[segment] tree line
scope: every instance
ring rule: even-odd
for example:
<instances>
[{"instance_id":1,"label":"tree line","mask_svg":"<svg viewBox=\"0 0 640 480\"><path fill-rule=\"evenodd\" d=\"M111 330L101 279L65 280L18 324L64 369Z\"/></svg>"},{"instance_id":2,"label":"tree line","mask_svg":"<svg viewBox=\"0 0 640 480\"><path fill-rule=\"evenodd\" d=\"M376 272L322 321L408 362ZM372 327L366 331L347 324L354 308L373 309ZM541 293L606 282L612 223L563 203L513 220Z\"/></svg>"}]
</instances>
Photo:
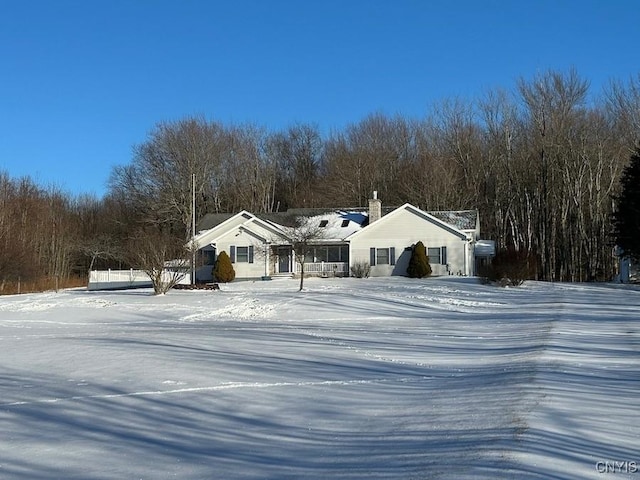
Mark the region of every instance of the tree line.
<instances>
[{"instance_id":1,"label":"tree line","mask_svg":"<svg viewBox=\"0 0 640 480\"><path fill-rule=\"evenodd\" d=\"M12 179L5 173L0 173L0 293L15 292L17 285L23 284L24 290L43 287L53 288L59 281L68 279L77 273L78 265L89 244L89 239L98 220L93 214L99 209L99 201L83 196L75 198L54 187L42 188L29 178ZM34 287L35 281L39 281L39 287Z\"/></svg>"},{"instance_id":2,"label":"tree line","mask_svg":"<svg viewBox=\"0 0 640 480\"><path fill-rule=\"evenodd\" d=\"M190 237L194 186L197 219L207 213L234 212L245 209L255 213L281 211L291 207L364 207L375 189L388 207L408 202L427 210L479 209L482 237L496 240L498 249L526 252L535 258L535 278L551 281L605 280L614 274L612 219L620 177L640 139L640 75L625 81L613 81L601 92L590 92L589 83L574 70L563 72L551 71L517 81L513 90L493 90L474 100L446 99L433 106L422 119L374 113L342 129L323 134L315 124L296 124L277 132L252 124L228 125L198 116L158 123L141 143L133 147L131 162L113 169L104 199L70 198L56 191L43 191L27 180L13 181L3 176L2 205L13 205L15 197L35 195L35 200L1 211L0 241L37 261L34 269L62 275L92 266L132 262L123 252L135 247L137 239L157 234L183 242ZM23 233L16 238L4 227L17 221ZM21 264L19 255L10 260Z\"/></svg>"}]
</instances>

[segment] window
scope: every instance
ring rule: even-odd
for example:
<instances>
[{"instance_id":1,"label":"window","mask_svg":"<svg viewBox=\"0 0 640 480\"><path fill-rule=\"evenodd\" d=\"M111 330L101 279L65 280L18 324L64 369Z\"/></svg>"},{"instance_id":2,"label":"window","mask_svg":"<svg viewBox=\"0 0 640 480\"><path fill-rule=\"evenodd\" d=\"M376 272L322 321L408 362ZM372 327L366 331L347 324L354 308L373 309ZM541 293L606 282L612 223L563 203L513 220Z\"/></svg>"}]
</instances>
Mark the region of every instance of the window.
<instances>
[{"instance_id":1,"label":"window","mask_svg":"<svg viewBox=\"0 0 640 480\"><path fill-rule=\"evenodd\" d=\"M375 248L371 247L370 250L370 266L381 265L395 265L395 247L383 248Z\"/></svg>"},{"instance_id":2,"label":"window","mask_svg":"<svg viewBox=\"0 0 640 480\"><path fill-rule=\"evenodd\" d=\"M389 249L387 248L379 248L377 249L376 250L376 265L384 265L389 264Z\"/></svg>"},{"instance_id":3,"label":"window","mask_svg":"<svg viewBox=\"0 0 640 480\"><path fill-rule=\"evenodd\" d=\"M230 257L232 263L254 263L254 246L230 246Z\"/></svg>"},{"instance_id":4,"label":"window","mask_svg":"<svg viewBox=\"0 0 640 480\"><path fill-rule=\"evenodd\" d=\"M236 250L236 262L239 263L249 263L249 248L247 247L237 247Z\"/></svg>"},{"instance_id":5,"label":"window","mask_svg":"<svg viewBox=\"0 0 640 480\"><path fill-rule=\"evenodd\" d=\"M341 246L337 245L335 246L318 246L309 249L305 256L305 263L335 262L348 262L349 256L349 248L346 244Z\"/></svg>"},{"instance_id":6,"label":"window","mask_svg":"<svg viewBox=\"0 0 640 480\"><path fill-rule=\"evenodd\" d=\"M323 228L327 226L328 224L328 220L321 220L319 226L319 227Z\"/></svg>"},{"instance_id":7,"label":"window","mask_svg":"<svg viewBox=\"0 0 640 480\"><path fill-rule=\"evenodd\" d=\"M328 256L327 247L322 246L324 247L316 247L315 252L316 262L327 262L328 260Z\"/></svg>"},{"instance_id":8,"label":"window","mask_svg":"<svg viewBox=\"0 0 640 480\"><path fill-rule=\"evenodd\" d=\"M436 264L447 265L447 248L443 246L444 247L432 247L427 249L427 254L429 258L429 263L432 265L438 265Z\"/></svg>"},{"instance_id":9,"label":"window","mask_svg":"<svg viewBox=\"0 0 640 480\"><path fill-rule=\"evenodd\" d=\"M331 262L339 262L340 260L340 247L338 246L332 246L328 247L328 261Z\"/></svg>"},{"instance_id":10,"label":"window","mask_svg":"<svg viewBox=\"0 0 640 480\"><path fill-rule=\"evenodd\" d=\"M215 263L215 250L200 250L199 253L199 259L198 263L201 265L213 266Z\"/></svg>"},{"instance_id":11,"label":"window","mask_svg":"<svg viewBox=\"0 0 640 480\"><path fill-rule=\"evenodd\" d=\"M341 225L343 228L348 226L350 221L351 220L346 219L342 221L342 225Z\"/></svg>"}]
</instances>

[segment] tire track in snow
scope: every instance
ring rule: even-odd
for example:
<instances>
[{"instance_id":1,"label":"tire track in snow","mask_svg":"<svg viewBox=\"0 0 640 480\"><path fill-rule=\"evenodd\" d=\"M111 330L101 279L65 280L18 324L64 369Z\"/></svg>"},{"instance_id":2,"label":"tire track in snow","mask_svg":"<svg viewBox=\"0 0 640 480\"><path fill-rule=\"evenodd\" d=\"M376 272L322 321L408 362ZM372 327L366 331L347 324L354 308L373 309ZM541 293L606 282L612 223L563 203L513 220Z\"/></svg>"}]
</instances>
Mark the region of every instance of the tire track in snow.
<instances>
[{"instance_id":1,"label":"tire track in snow","mask_svg":"<svg viewBox=\"0 0 640 480\"><path fill-rule=\"evenodd\" d=\"M430 380L436 378L431 376L422 376L418 377L386 378L381 378L365 380L333 380L298 382L277 382L273 383L251 382L246 382L230 383L213 386L203 387L195 387L166 390L146 391L110 394L83 395L77 396L39 399L4 403L0 403L0 408L6 407L45 404L93 399L105 399L150 396L173 395L187 393L195 393L228 390L246 388L269 388L292 387L325 386L343 386L373 384L398 383L417 383L426 380Z\"/></svg>"}]
</instances>

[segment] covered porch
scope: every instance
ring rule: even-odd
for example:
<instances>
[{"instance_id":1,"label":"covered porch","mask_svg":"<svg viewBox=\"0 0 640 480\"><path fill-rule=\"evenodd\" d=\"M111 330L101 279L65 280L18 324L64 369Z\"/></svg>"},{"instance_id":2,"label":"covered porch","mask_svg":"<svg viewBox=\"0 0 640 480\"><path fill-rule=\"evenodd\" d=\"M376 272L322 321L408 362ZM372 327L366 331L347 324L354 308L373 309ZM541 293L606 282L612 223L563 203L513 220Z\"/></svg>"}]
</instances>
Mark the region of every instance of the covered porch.
<instances>
[{"instance_id":1,"label":"covered porch","mask_svg":"<svg viewBox=\"0 0 640 480\"><path fill-rule=\"evenodd\" d=\"M338 276L340 277L349 276L349 248L348 244L326 244L310 246L307 250L304 256L304 269L305 275L320 276L325 277ZM267 262L271 267L267 269L269 274L274 276L293 275L299 274L302 266L293 249L290 245L273 245L268 250L268 258Z\"/></svg>"}]
</instances>

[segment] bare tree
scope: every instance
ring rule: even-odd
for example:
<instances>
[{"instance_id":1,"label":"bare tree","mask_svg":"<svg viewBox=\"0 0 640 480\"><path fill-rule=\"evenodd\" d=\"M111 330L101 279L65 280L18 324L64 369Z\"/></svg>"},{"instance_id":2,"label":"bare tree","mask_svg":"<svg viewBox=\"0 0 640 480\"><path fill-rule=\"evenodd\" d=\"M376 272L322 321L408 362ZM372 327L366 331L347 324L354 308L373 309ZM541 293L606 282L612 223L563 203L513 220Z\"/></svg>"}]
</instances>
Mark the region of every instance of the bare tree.
<instances>
[{"instance_id":1,"label":"bare tree","mask_svg":"<svg viewBox=\"0 0 640 480\"><path fill-rule=\"evenodd\" d=\"M317 127L305 124L299 124L289 128L286 132L280 132L270 135L267 140L267 155L272 158L272 163L276 165L277 183L276 188L277 200L280 204L280 208L297 207L314 207L318 204L317 194L322 191L318 184L323 146L323 142Z\"/></svg>"},{"instance_id":2,"label":"bare tree","mask_svg":"<svg viewBox=\"0 0 640 480\"><path fill-rule=\"evenodd\" d=\"M4 228L0 233L0 293L4 292L6 284L21 280L24 281L37 277L38 273L36 264L30 260L29 252L20 245L16 237L11 236Z\"/></svg>"},{"instance_id":3,"label":"bare tree","mask_svg":"<svg viewBox=\"0 0 640 480\"><path fill-rule=\"evenodd\" d=\"M0 281L4 283L19 281L35 281L47 278L66 279L71 278L77 255L77 246L80 235L78 220L73 209L74 201L70 196L53 187L41 188L28 178L13 180L5 174L0 174Z\"/></svg>"},{"instance_id":4,"label":"bare tree","mask_svg":"<svg viewBox=\"0 0 640 480\"><path fill-rule=\"evenodd\" d=\"M519 168L515 152L523 138L521 124L519 120L515 101L509 93L503 90L489 91L479 105L479 111L484 124L485 156L486 161L483 172L484 184L484 195L479 198L485 204L480 206L484 225L483 234L495 239L499 250L512 249L527 249L531 242L530 235L532 231L516 217L519 202L522 197L518 187Z\"/></svg>"},{"instance_id":5,"label":"bare tree","mask_svg":"<svg viewBox=\"0 0 640 480\"><path fill-rule=\"evenodd\" d=\"M480 192L484 182L484 152L482 146L482 133L476 118L476 113L473 104L467 104L458 99L443 101L435 107L431 115L430 124L432 139L432 145L440 165L436 175L444 169L448 173L444 178L455 184L453 189L450 184L447 194L449 208L463 209L477 207ZM441 181L437 175L434 183Z\"/></svg>"},{"instance_id":6,"label":"bare tree","mask_svg":"<svg viewBox=\"0 0 640 480\"><path fill-rule=\"evenodd\" d=\"M312 252L316 244L324 237L323 230L319 227L317 223L313 223L306 219L302 218L297 221L295 226L286 228L285 232L291 243L295 259L299 267L300 278L299 291L303 290L305 271L305 262L307 258Z\"/></svg>"},{"instance_id":7,"label":"bare tree","mask_svg":"<svg viewBox=\"0 0 640 480\"><path fill-rule=\"evenodd\" d=\"M80 252L84 255L89 258L88 272L91 272L94 268L99 260L114 260L122 257L122 254L119 249L115 240L111 236L105 235L101 235L90 238L83 241L79 248Z\"/></svg>"},{"instance_id":8,"label":"bare tree","mask_svg":"<svg viewBox=\"0 0 640 480\"><path fill-rule=\"evenodd\" d=\"M155 228L147 228L139 229L136 235L129 239L126 255L128 263L144 272L150 277L155 295L165 294L185 277L189 270L192 249L185 245L184 240L180 237Z\"/></svg>"},{"instance_id":9,"label":"bare tree","mask_svg":"<svg viewBox=\"0 0 640 480\"><path fill-rule=\"evenodd\" d=\"M640 73L634 77L632 77L626 82L619 80L612 81L608 89L605 90L605 97L607 104L607 111L610 115L610 120L615 127L616 133L623 141L626 145L628 149L627 155L633 153L635 147L640 141Z\"/></svg>"},{"instance_id":10,"label":"bare tree","mask_svg":"<svg viewBox=\"0 0 640 480\"><path fill-rule=\"evenodd\" d=\"M392 204L405 201L401 194L402 175L415 156L413 129L411 123L398 116L391 118L379 113L370 115L358 123L348 126L345 132L335 133L327 142L324 159L325 184L330 198L345 205L365 205L372 191L376 190L388 202Z\"/></svg>"},{"instance_id":11,"label":"bare tree","mask_svg":"<svg viewBox=\"0 0 640 480\"><path fill-rule=\"evenodd\" d=\"M222 154L226 150L224 129L218 124L199 118L192 117L172 123L160 122L150 134L147 141L135 147L133 162L129 165L116 167L112 172L110 180L110 189L112 194L126 200L138 212L138 216L148 224L158 224L169 225L173 230L182 230L184 239L189 238L195 232L191 232L192 217L194 213L192 207L192 183L195 175L195 189L200 209L195 213L204 212L216 212L224 209L222 202L222 188L225 182L223 176L225 171L222 162Z\"/></svg>"},{"instance_id":12,"label":"bare tree","mask_svg":"<svg viewBox=\"0 0 640 480\"><path fill-rule=\"evenodd\" d=\"M545 280L561 280L567 267L563 253L567 247L562 222L569 214L566 191L567 183L562 174L563 167L573 154L570 145L570 136L578 112L584 105L589 83L581 79L573 69L567 75L552 71L536 77L532 82L520 81L519 89L526 111L526 115L530 129L531 147L528 160L531 171L537 176L533 179L531 192L537 219L536 227L537 233L536 251L540 256L541 277Z\"/></svg>"},{"instance_id":13,"label":"bare tree","mask_svg":"<svg viewBox=\"0 0 640 480\"><path fill-rule=\"evenodd\" d=\"M256 212L270 212L274 210L275 202L276 174L276 162L265 153L266 143L266 134L265 130L252 125L231 127L227 132L227 148L224 154L224 163L227 173L226 180L223 190L227 199L227 203L231 211L237 211L244 209Z\"/></svg>"}]
</instances>

